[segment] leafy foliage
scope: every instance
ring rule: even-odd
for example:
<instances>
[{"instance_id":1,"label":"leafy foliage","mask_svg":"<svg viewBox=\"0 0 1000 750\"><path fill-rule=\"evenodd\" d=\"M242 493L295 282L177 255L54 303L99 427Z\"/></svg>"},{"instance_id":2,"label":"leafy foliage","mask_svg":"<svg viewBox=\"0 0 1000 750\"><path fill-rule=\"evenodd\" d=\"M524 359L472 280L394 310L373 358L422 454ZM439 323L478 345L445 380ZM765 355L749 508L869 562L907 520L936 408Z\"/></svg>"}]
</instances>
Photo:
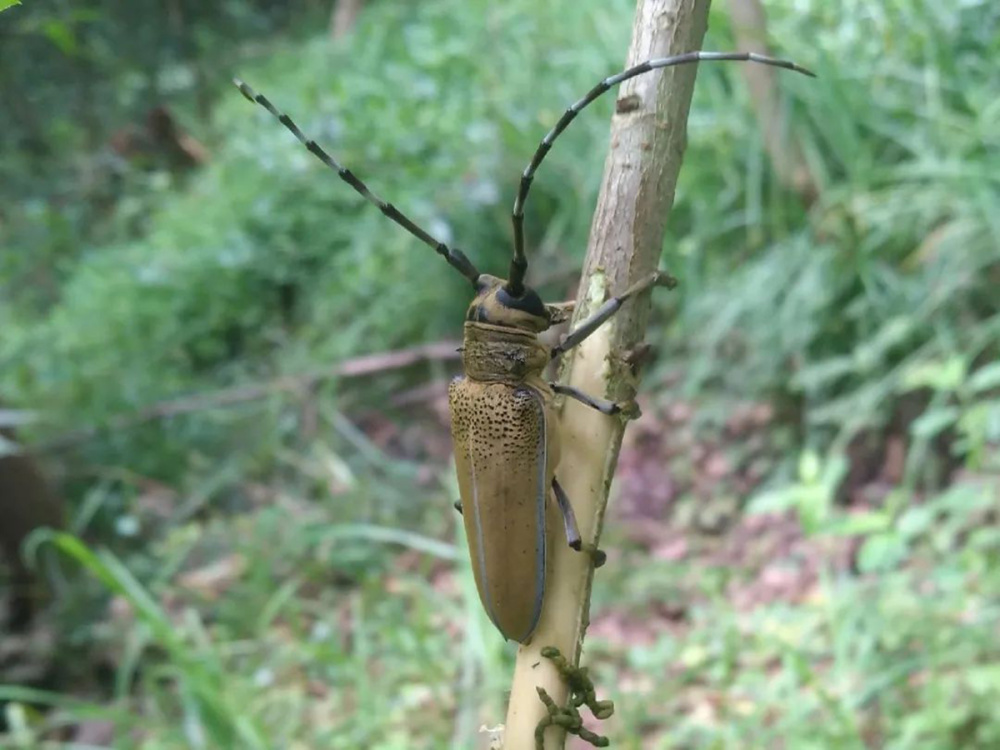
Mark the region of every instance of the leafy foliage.
<instances>
[{"instance_id":1,"label":"leafy foliage","mask_svg":"<svg viewBox=\"0 0 1000 750\"><path fill-rule=\"evenodd\" d=\"M994 356L1000 309L996 294L998 228L992 208L1000 198L995 166L997 133L986 125L991 110L984 92L1000 83L988 61L998 52L1000 14L976 3L945 13L937 3L906 2L891 25L879 10L861 3L847 5L833 19L823 4L796 4L793 13L775 13L770 31L795 59L810 59L817 49L809 29L819 29L823 58L813 61L821 76L815 85L799 88L793 111L811 168L822 182L822 196L805 223L788 223L787 198L769 184L767 173L743 158L748 177L741 193L715 187L729 201L702 210L679 247L698 250L682 274L689 292L680 331L699 330L704 334L683 344L696 359L692 368L693 388L710 383L767 394L782 393L801 400L809 425L852 431L884 421L908 371L930 361L960 355L968 367ZM704 191L704 175L723 174L740 164L740 152L716 136L707 144L692 126L692 145L686 174Z\"/></svg>"},{"instance_id":2,"label":"leafy foliage","mask_svg":"<svg viewBox=\"0 0 1000 750\"><path fill-rule=\"evenodd\" d=\"M43 404L67 425L91 421L183 391L296 370L365 350L389 348L456 331L468 293L445 265L366 204L310 156L285 130L232 91L220 109L217 126L228 134L226 143L183 195L164 200L143 240L101 249L81 261L50 314L6 341L4 389L26 401ZM450 3L429 3L418 8L385 3L368 10L350 47L333 47L323 39L273 52L262 71L243 74L295 116L303 129L329 144L339 157L441 238L461 243L483 267L503 269L508 251L509 195L535 141L553 116L538 103L567 100L613 66L627 32L605 42L605 52L566 53L527 70L524 56L533 46L560 45L548 10L507 18L511 11L471 5L457 15ZM562 160L552 159L535 199L529 231L537 237L539 221L561 208L572 245L582 247L585 224L578 196L592 194L600 162L596 144L603 136L603 118L596 114L567 134ZM595 28L610 8L561 28L562 49L577 35ZM590 151L587 180L570 155ZM482 58L476 51L496 42L496 55ZM552 83L544 92L530 82L537 76ZM562 245L565 236L549 234L548 244Z\"/></svg>"},{"instance_id":3,"label":"leafy foliage","mask_svg":"<svg viewBox=\"0 0 1000 750\"><path fill-rule=\"evenodd\" d=\"M212 99L223 86L216 71L227 68L241 55L237 45L287 26L288 4L270 1L201 3L182 0L168 4L138 1L124 5L104 0L90 0L57 9L46 3L29 3L0 19L0 85L5 93L5 117L0 139L0 245L0 291L5 303L12 302L35 313L57 300L76 263L92 250L143 233L146 216L171 188L183 181L162 167L151 142L160 137L151 118L156 111L172 112L172 122L206 139L210 134L203 123Z\"/></svg>"},{"instance_id":4,"label":"leafy foliage","mask_svg":"<svg viewBox=\"0 0 1000 750\"><path fill-rule=\"evenodd\" d=\"M43 413L42 438L96 424L71 457L74 533L114 548L94 553L70 535L55 538L73 580L62 607L69 665L96 647L117 649L112 709L18 686L0 688L0 698L58 706L48 718L8 710L12 734L24 745L66 719L104 715L139 747L470 747L482 723L500 716L501 675L511 659L482 613L449 506L453 496L430 424L375 441L345 419L412 385L413 375L374 378L350 389L334 386L110 430L115 416L169 398L321 369L354 355L458 336L468 290L440 259L378 214L227 83L232 62L253 52L238 71L382 194L443 239L462 247L484 271L503 272L510 247L509 211L519 172L562 108L623 62L631 7L626 1L383 1L367 5L352 35L337 44L314 32L316 13L269 3L182 4L183 34L141 2L121 16L100 2L57 19L36 3L2 17L16 28L17 45L0 44L0 80L22 117L0 135L0 397ZM808 207L779 185L766 160L736 68L702 65L665 261L683 285L658 303L660 359L646 383L673 376L713 420L737 398L773 404L787 455L749 510L789 519L822 561L820 581L797 601L738 607L727 593L743 571L702 558L662 561L650 544L631 552L623 529L608 546L627 550L599 576L593 623L611 621L632 638L592 637L587 658L620 707L608 732L621 747L994 747L998 741L995 626L1000 372L997 368L997 106L1000 13L990 5L906 0L886 9L853 0L836 8L811 0L769 4L770 36L781 53L819 70L818 81L781 76L784 106L821 192ZM548 298L563 298L580 263L606 146L610 96L573 124L540 170L526 218L532 272ZM122 117L138 113L166 96L182 123L210 146L209 163L182 176L160 161L106 169L104 144ZM908 448L901 477L873 503L842 507L852 435L886 421L904 397L923 397L917 417L897 427ZM961 467L942 488L928 470L944 439L947 460ZM827 549L849 540L858 545L854 571L834 564ZM726 17L716 10L708 47L732 48ZM60 82L33 94L16 72L37 62L38 78ZM434 464L432 472L399 456L389 443ZM698 514L697 500L686 498L672 521ZM115 595L111 618L93 614L107 592Z\"/></svg>"}]
</instances>

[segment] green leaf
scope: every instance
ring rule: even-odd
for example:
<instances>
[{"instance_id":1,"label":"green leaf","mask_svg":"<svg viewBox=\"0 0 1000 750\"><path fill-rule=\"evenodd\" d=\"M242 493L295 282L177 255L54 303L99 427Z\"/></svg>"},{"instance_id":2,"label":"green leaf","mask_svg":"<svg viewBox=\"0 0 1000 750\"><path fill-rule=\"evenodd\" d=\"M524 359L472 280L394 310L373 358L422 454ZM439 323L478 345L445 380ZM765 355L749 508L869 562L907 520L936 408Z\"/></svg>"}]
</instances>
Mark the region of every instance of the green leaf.
<instances>
[{"instance_id":1,"label":"green leaf","mask_svg":"<svg viewBox=\"0 0 1000 750\"><path fill-rule=\"evenodd\" d=\"M912 539L926 532L932 525L936 517L936 513L935 509L926 505L909 507L899 519L897 523L897 527L900 534L907 539Z\"/></svg>"},{"instance_id":2,"label":"green leaf","mask_svg":"<svg viewBox=\"0 0 1000 750\"><path fill-rule=\"evenodd\" d=\"M820 479L821 463L819 458L815 451L807 450L801 455L798 469L799 477L804 484L814 484Z\"/></svg>"},{"instance_id":3,"label":"green leaf","mask_svg":"<svg viewBox=\"0 0 1000 750\"><path fill-rule=\"evenodd\" d=\"M0 0L0 12L16 5L20 5L21 4L20 0Z\"/></svg>"},{"instance_id":4,"label":"green leaf","mask_svg":"<svg viewBox=\"0 0 1000 750\"><path fill-rule=\"evenodd\" d=\"M979 393L1000 387L1000 362L994 362L976 370L968 380L968 387L975 393Z\"/></svg>"},{"instance_id":5,"label":"green leaf","mask_svg":"<svg viewBox=\"0 0 1000 750\"><path fill-rule=\"evenodd\" d=\"M868 537L859 551L858 560L859 569L863 572L871 572L888 570L899 564L906 556L907 546L900 536L892 531L875 535Z\"/></svg>"},{"instance_id":6,"label":"green leaf","mask_svg":"<svg viewBox=\"0 0 1000 750\"><path fill-rule=\"evenodd\" d=\"M927 412L912 423L911 432L915 437L928 439L933 437L954 424L958 420L960 413L956 407L945 407Z\"/></svg>"},{"instance_id":7,"label":"green leaf","mask_svg":"<svg viewBox=\"0 0 1000 750\"><path fill-rule=\"evenodd\" d=\"M925 387L938 391L950 392L956 390L962 383L966 376L966 363L962 357L952 357L946 360L940 360L920 362L914 364L905 370L901 380L901 390L905 392Z\"/></svg>"},{"instance_id":8,"label":"green leaf","mask_svg":"<svg viewBox=\"0 0 1000 750\"><path fill-rule=\"evenodd\" d=\"M835 536L868 536L872 534L885 532L891 526L891 519L888 513L881 511L867 511L848 515L830 524L827 530L828 534Z\"/></svg>"},{"instance_id":9,"label":"green leaf","mask_svg":"<svg viewBox=\"0 0 1000 750\"><path fill-rule=\"evenodd\" d=\"M761 493L755 496L748 504L747 512L752 515L775 513L780 513L798 506L798 488L790 487Z\"/></svg>"},{"instance_id":10,"label":"green leaf","mask_svg":"<svg viewBox=\"0 0 1000 750\"><path fill-rule=\"evenodd\" d=\"M78 47L76 37L71 26L61 21L53 20L49 20L42 25L42 33L64 54L68 56L73 56L77 51Z\"/></svg>"}]
</instances>

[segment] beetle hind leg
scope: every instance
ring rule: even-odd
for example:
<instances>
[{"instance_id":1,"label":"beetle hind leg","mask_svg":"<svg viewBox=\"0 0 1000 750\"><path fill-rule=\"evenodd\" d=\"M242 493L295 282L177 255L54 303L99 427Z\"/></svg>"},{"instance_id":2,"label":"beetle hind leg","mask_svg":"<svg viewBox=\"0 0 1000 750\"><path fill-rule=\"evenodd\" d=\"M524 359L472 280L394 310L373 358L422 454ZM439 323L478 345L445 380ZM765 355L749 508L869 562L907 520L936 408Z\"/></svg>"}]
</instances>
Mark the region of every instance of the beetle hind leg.
<instances>
[{"instance_id":1,"label":"beetle hind leg","mask_svg":"<svg viewBox=\"0 0 1000 750\"><path fill-rule=\"evenodd\" d=\"M595 568L603 566L606 561L606 554L595 545L583 542L578 529L574 511L567 495L557 479L553 477L552 486L558 506L562 514L567 541L570 547L577 551L584 552L591 556Z\"/></svg>"}]
</instances>

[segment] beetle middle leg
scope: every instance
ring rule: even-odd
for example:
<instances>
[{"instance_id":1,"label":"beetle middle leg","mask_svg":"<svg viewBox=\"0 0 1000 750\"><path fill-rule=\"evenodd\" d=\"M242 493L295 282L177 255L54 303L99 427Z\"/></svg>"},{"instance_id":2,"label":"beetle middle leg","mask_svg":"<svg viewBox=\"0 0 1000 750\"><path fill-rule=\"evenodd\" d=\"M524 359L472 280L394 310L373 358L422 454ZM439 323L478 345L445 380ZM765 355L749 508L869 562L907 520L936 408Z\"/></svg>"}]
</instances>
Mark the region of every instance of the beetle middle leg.
<instances>
[{"instance_id":1,"label":"beetle middle leg","mask_svg":"<svg viewBox=\"0 0 1000 750\"><path fill-rule=\"evenodd\" d=\"M549 384L556 393L566 395L606 415L622 414L631 420L640 417L638 406L634 400L616 402L597 397L591 396L571 386L553 382Z\"/></svg>"},{"instance_id":2,"label":"beetle middle leg","mask_svg":"<svg viewBox=\"0 0 1000 750\"><path fill-rule=\"evenodd\" d=\"M600 567L606 562L606 554L591 543L584 543L579 532L573 508L567 495L557 479L553 477L552 486L558 506L563 516L564 528L569 546L575 550L585 552L591 555L595 568Z\"/></svg>"},{"instance_id":3,"label":"beetle middle leg","mask_svg":"<svg viewBox=\"0 0 1000 750\"><path fill-rule=\"evenodd\" d=\"M551 356L554 357L578 345L595 332L603 323L614 315L629 298L654 286L665 286L669 288L674 288L678 281L669 274L658 271L635 283L621 294L611 298L590 316L583 321L557 346L552 349Z\"/></svg>"}]
</instances>

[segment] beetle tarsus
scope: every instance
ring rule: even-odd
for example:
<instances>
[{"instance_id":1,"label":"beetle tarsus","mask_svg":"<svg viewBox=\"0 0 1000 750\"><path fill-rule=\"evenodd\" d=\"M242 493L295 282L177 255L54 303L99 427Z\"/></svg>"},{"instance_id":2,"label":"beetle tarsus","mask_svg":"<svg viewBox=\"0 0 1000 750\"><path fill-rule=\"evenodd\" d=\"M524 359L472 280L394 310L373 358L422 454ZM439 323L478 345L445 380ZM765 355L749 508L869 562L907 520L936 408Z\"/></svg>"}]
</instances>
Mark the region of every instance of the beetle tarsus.
<instances>
[{"instance_id":1,"label":"beetle tarsus","mask_svg":"<svg viewBox=\"0 0 1000 750\"><path fill-rule=\"evenodd\" d=\"M629 399L629 400L617 403L618 412L625 420L634 420L640 418L642 413L640 407L635 399Z\"/></svg>"},{"instance_id":2,"label":"beetle tarsus","mask_svg":"<svg viewBox=\"0 0 1000 750\"><path fill-rule=\"evenodd\" d=\"M454 509L461 515L463 515L462 505L461 504L461 500L456 500L453 504Z\"/></svg>"},{"instance_id":3,"label":"beetle tarsus","mask_svg":"<svg viewBox=\"0 0 1000 750\"><path fill-rule=\"evenodd\" d=\"M600 568L606 563L607 559L606 553L595 545L591 544L584 544L579 551L583 552L590 555L592 559L595 568Z\"/></svg>"}]
</instances>

